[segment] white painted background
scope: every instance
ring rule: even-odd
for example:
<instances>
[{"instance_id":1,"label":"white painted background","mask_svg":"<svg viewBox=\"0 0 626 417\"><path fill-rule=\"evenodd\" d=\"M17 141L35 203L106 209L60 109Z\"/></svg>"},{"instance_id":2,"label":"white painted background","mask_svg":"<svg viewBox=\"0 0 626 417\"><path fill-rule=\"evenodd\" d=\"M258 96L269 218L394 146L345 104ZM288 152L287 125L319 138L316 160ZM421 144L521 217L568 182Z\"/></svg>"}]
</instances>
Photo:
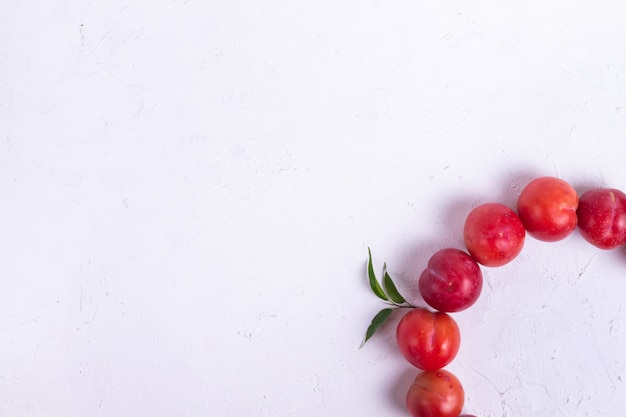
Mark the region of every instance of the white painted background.
<instances>
[{"instance_id":1,"label":"white painted background","mask_svg":"<svg viewBox=\"0 0 626 417\"><path fill-rule=\"evenodd\" d=\"M626 189L626 5L621 1L529 1L505 4L497 1L165 1L24 1L0 0L0 416L406 416L402 400L415 371L397 352L393 335L398 316L359 351L369 319L383 306L368 290L364 271L368 245L378 272L386 261L401 290L415 298L414 281L432 252L446 246L462 247L461 230L467 212L481 202L498 201L513 205L522 186L536 175L559 175L581 191L598 185ZM576 235L552 245L529 239L520 257L506 267L485 269L486 286L477 305L456 315L463 337L461 352L448 368L459 377L467 390L466 412L481 416L616 416L626 408L626 253L597 251Z\"/></svg>"}]
</instances>

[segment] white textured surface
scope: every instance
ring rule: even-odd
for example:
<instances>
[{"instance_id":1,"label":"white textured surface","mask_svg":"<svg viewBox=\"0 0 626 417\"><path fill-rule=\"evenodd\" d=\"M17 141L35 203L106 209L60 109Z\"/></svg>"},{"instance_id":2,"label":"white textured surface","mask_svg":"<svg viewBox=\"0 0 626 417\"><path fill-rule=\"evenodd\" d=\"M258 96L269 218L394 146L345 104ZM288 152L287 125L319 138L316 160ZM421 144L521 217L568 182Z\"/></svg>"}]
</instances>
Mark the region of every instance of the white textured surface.
<instances>
[{"instance_id":1,"label":"white textured surface","mask_svg":"<svg viewBox=\"0 0 626 417\"><path fill-rule=\"evenodd\" d=\"M0 1L0 295L0 416L406 416L402 399L415 372L400 356L393 343L393 321L359 351L364 329L381 305L368 291L365 279L366 248L371 245L378 272L385 260L403 291L415 295L411 285L432 252L446 246L460 247L463 217L476 204L492 200L513 204L522 186L535 175L558 175L581 190L597 185L626 189L625 135L626 129L626 7L622 1L580 2L503 2L325 1L24 1ZM553 245L528 239L522 255L509 266L485 270L487 284L478 304L456 316L463 334L461 353L449 367L467 388L466 412L481 416L616 416L626 408L625 251L599 252L576 235Z\"/></svg>"}]
</instances>

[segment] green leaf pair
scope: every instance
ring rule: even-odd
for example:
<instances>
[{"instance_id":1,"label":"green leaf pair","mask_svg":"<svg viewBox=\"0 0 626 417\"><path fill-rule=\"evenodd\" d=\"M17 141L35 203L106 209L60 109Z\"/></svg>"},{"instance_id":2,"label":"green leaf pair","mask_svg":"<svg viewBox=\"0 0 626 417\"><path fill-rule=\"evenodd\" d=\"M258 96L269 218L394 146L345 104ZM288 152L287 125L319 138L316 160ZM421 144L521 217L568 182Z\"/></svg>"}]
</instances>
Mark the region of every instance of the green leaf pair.
<instances>
[{"instance_id":1,"label":"green leaf pair","mask_svg":"<svg viewBox=\"0 0 626 417\"><path fill-rule=\"evenodd\" d=\"M365 338L361 345L361 347L370 339L385 321L389 318L393 311L402 308L414 308L414 306L407 302L405 298L401 295L386 269L386 264L384 264L383 271L383 277L382 286L379 282L374 272L371 251L368 247L368 259L367 268L370 287L375 295L379 298L389 303L392 307L385 308L378 312L374 317L366 332Z\"/></svg>"}]
</instances>

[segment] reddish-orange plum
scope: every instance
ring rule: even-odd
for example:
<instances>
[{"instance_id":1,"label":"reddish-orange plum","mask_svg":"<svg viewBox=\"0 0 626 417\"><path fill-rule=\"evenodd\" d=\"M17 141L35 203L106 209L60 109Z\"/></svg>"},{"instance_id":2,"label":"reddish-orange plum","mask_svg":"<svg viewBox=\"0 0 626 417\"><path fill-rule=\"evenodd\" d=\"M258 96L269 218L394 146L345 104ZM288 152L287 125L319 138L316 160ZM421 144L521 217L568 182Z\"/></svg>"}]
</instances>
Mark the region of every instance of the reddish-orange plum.
<instances>
[{"instance_id":1,"label":"reddish-orange plum","mask_svg":"<svg viewBox=\"0 0 626 417\"><path fill-rule=\"evenodd\" d=\"M492 267L501 266L510 262L520 253L523 247L525 238L525 229L520 219L512 209L500 203L486 203L476 207L471 211L466 219L464 227L464 239L466 247L474 259L480 264Z\"/></svg>"},{"instance_id":2,"label":"reddish-orange plum","mask_svg":"<svg viewBox=\"0 0 626 417\"><path fill-rule=\"evenodd\" d=\"M562 240L573 232L577 224L576 210L578 206L578 197L574 188L568 183L556 177L540 177L530 182L523 190L518 200L517 207L518 214L527 232L535 238L542 241L551 242Z\"/></svg>"},{"instance_id":3,"label":"reddish-orange plum","mask_svg":"<svg viewBox=\"0 0 626 417\"><path fill-rule=\"evenodd\" d=\"M464 391L460 382L457 377L448 371L443 370L423 372L418 375L409 389L406 398L406 405L409 412L413 417L458 417L462 409L464 402Z\"/></svg>"}]
</instances>

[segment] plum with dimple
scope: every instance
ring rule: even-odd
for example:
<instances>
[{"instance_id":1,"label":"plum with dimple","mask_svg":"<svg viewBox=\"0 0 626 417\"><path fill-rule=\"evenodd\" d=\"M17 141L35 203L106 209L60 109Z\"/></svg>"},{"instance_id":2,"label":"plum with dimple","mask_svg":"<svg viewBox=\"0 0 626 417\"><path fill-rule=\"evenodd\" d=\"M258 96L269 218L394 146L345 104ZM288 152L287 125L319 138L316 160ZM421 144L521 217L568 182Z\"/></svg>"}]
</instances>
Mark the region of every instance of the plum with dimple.
<instances>
[{"instance_id":1,"label":"plum with dimple","mask_svg":"<svg viewBox=\"0 0 626 417\"><path fill-rule=\"evenodd\" d=\"M450 363L457 355L460 345L460 330L455 320L448 314L441 312L432 312L424 308L413 308L401 319L396 328L396 339L399 350L406 360L414 366L425 371L441 369Z\"/></svg>"}]
</instances>

